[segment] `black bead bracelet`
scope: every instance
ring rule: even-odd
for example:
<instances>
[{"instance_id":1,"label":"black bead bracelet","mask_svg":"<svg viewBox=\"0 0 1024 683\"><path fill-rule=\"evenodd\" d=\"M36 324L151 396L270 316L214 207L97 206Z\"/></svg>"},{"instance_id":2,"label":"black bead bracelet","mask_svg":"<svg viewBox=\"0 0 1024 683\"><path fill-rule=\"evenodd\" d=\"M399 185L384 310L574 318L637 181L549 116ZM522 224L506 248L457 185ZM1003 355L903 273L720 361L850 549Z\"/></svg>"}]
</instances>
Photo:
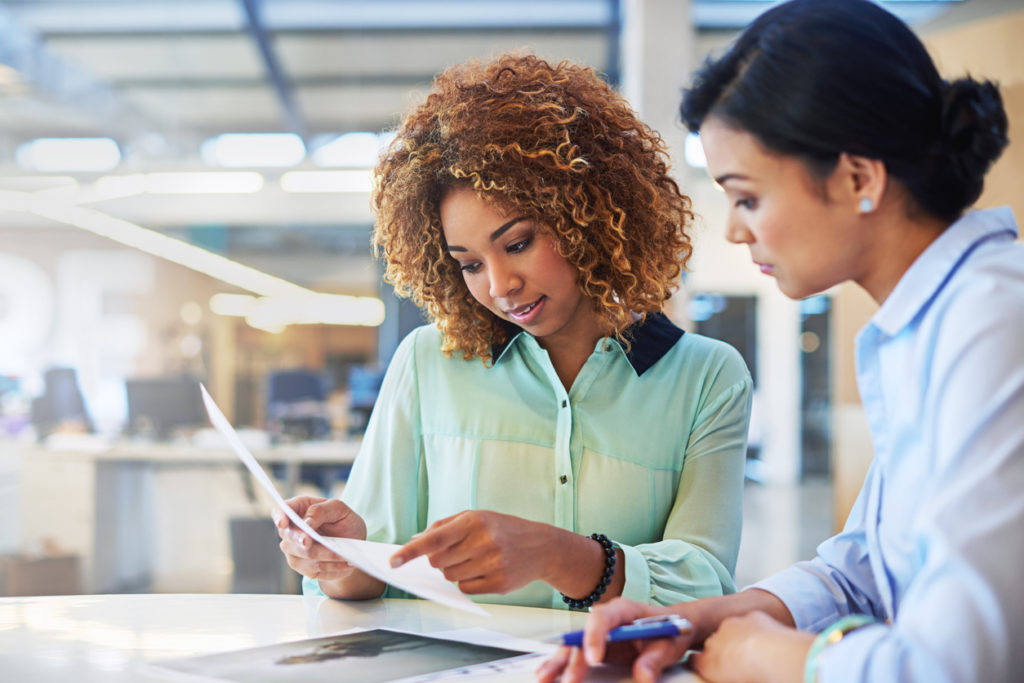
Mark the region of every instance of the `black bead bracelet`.
<instances>
[{"instance_id":1,"label":"black bead bracelet","mask_svg":"<svg viewBox=\"0 0 1024 683\"><path fill-rule=\"evenodd\" d=\"M572 609L583 609L588 608L600 599L605 592L612 579L616 562L616 552L610 540L604 534L594 533L589 536L601 545L605 555L605 564L603 574L595 589L586 597L579 599L575 599L562 594L563 601Z\"/></svg>"}]
</instances>

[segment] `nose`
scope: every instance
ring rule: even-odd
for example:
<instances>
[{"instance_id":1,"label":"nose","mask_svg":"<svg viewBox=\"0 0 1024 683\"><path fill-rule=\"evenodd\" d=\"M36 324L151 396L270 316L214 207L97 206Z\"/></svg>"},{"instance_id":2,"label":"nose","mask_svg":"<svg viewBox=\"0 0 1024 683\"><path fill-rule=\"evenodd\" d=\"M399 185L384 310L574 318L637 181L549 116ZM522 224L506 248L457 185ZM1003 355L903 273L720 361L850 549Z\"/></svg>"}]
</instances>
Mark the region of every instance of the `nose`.
<instances>
[{"instance_id":1,"label":"nose","mask_svg":"<svg viewBox=\"0 0 1024 683\"><path fill-rule=\"evenodd\" d=\"M753 235L744 222L734 212L730 212L727 218L725 237L729 242L737 244L748 244L754 241Z\"/></svg>"},{"instance_id":2,"label":"nose","mask_svg":"<svg viewBox=\"0 0 1024 683\"><path fill-rule=\"evenodd\" d=\"M516 271L507 264L500 262L493 262L488 264L489 284L489 293L492 299L498 299L506 297L518 290L522 286L523 281Z\"/></svg>"}]
</instances>

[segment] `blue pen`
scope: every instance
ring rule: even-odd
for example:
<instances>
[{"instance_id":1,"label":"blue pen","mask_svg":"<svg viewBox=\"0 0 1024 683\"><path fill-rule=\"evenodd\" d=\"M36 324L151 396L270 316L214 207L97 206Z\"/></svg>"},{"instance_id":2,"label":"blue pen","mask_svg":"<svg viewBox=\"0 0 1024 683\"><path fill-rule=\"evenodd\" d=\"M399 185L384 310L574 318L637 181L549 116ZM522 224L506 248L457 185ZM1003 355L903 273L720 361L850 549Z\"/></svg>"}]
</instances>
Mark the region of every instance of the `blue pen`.
<instances>
[{"instance_id":1,"label":"blue pen","mask_svg":"<svg viewBox=\"0 0 1024 683\"><path fill-rule=\"evenodd\" d=\"M611 642L668 637L674 637L693 628L690 621L676 615L663 615L638 619L628 624L614 628L608 633L606 641ZM553 640L569 646L582 647L583 630L570 632L557 636Z\"/></svg>"}]
</instances>

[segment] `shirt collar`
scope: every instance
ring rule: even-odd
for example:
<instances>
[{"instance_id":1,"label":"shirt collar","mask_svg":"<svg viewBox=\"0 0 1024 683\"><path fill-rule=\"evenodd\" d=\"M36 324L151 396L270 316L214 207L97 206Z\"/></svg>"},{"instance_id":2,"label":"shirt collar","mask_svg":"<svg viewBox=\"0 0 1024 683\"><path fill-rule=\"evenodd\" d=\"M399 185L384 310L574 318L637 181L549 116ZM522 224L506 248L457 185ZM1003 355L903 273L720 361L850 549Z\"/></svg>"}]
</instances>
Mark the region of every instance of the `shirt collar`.
<instances>
[{"instance_id":1,"label":"shirt collar","mask_svg":"<svg viewBox=\"0 0 1024 683\"><path fill-rule=\"evenodd\" d=\"M894 336L914 319L931 301L970 253L983 242L1001 236L1015 239L1016 231L1012 211L1008 206L1000 208L970 212L954 223L932 242L903 275L893 290L872 318L872 323L889 336Z\"/></svg>"},{"instance_id":2,"label":"shirt collar","mask_svg":"<svg viewBox=\"0 0 1024 683\"><path fill-rule=\"evenodd\" d=\"M642 375L662 358L677 342L683 336L684 331L671 322L662 312L648 314L644 319L633 324L626 333L630 343L628 351L620 343L619 345L638 377ZM516 341L521 336L528 334L522 328L507 321L500 321L508 336L508 340L502 343L497 343L492 346L492 365L500 362L505 353Z\"/></svg>"}]
</instances>

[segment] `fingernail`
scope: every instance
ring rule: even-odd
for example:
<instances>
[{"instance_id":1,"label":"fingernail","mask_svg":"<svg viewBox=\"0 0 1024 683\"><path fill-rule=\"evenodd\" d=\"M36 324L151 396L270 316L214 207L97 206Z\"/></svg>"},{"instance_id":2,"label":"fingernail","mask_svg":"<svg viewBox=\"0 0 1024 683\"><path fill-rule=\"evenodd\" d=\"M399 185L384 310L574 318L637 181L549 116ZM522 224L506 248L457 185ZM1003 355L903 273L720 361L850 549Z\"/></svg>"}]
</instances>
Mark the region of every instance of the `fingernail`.
<instances>
[{"instance_id":1,"label":"fingernail","mask_svg":"<svg viewBox=\"0 0 1024 683\"><path fill-rule=\"evenodd\" d=\"M584 657L588 664L588 665L593 666L600 664L600 660L597 656L593 648L584 647Z\"/></svg>"},{"instance_id":2,"label":"fingernail","mask_svg":"<svg viewBox=\"0 0 1024 683\"><path fill-rule=\"evenodd\" d=\"M390 564L392 568L396 568L404 564L404 560L399 557L392 557L390 560Z\"/></svg>"},{"instance_id":3,"label":"fingernail","mask_svg":"<svg viewBox=\"0 0 1024 683\"><path fill-rule=\"evenodd\" d=\"M304 518L305 525L306 524L311 527L313 526L313 519L311 518L306 518L305 520Z\"/></svg>"}]
</instances>

